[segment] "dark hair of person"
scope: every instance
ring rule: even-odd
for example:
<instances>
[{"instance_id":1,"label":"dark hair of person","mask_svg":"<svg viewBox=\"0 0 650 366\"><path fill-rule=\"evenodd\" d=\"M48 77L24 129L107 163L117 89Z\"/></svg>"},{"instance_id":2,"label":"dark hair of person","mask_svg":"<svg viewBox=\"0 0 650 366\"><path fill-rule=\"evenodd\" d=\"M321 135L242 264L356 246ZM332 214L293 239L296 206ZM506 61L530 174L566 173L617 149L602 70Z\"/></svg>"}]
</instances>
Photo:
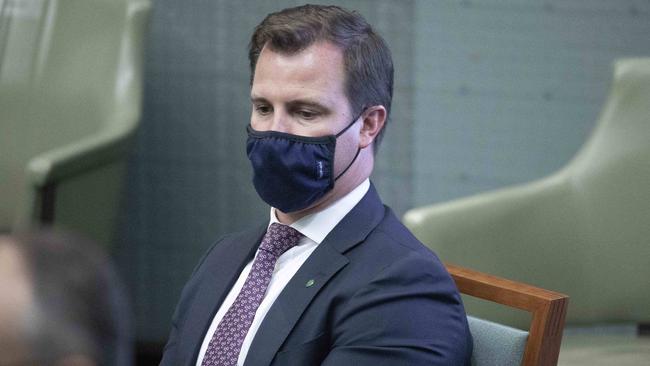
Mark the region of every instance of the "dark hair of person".
<instances>
[{"instance_id":1,"label":"dark hair of person","mask_svg":"<svg viewBox=\"0 0 650 366\"><path fill-rule=\"evenodd\" d=\"M387 123L392 100L393 86L393 65L390 51L382 38L378 35L358 12L347 10L336 6L304 5L269 14L254 30L249 47L249 57L252 83L258 58L265 44L275 52L290 54L298 53L318 41L327 41L339 47L343 52L345 72L345 90L354 116L361 113L363 108L382 104L387 110ZM383 128L376 137L374 144L375 153L386 129Z\"/></svg>"},{"instance_id":2,"label":"dark hair of person","mask_svg":"<svg viewBox=\"0 0 650 366\"><path fill-rule=\"evenodd\" d=\"M84 355L91 358L99 365L118 365L131 364L131 316L123 287L108 259L93 243L71 234L45 230L43 231L20 234L13 238L22 252L34 285L35 302L31 335L29 340L34 353L39 353L41 358L53 360L76 354Z\"/></svg>"}]
</instances>

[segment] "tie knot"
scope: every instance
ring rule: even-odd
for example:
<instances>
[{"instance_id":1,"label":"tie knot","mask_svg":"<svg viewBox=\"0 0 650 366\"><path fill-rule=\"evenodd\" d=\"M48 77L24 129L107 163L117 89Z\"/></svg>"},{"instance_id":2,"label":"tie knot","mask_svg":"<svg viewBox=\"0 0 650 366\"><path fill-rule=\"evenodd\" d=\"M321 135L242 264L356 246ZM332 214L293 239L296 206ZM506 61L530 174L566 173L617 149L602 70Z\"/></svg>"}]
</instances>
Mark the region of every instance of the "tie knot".
<instances>
[{"instance_id":1,"label":"tie knot","mask_svg":"<svg viewBox=\"0 0 650 366\"><path fill-rule=\"evenodd\" d=\"M260 245L260 249L272 253L277 258L289 249L297 244L302 236L302 234L290 226L277 223L273 223L269 227Z\"/></svg>"}]
</instances>

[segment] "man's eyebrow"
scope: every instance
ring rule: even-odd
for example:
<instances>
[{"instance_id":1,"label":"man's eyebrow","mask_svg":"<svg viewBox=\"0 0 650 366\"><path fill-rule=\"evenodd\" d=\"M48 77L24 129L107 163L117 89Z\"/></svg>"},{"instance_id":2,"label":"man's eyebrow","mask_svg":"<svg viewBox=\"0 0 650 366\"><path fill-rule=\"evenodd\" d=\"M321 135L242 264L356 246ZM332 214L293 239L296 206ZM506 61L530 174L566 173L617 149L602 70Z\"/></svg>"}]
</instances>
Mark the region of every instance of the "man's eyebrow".
<instances>
[{"instance_id":1,"label":"man's eyebrow","mask_svg":"<svg viewBox=\"0 0 650 366\"><path fill-rule=\"evenodd\" d=\"M323 104L313 100L307 99L297 99L299 100L294 100L289 102L288 105L293 108L304 107L308 107L320 110L323 112L328 112L329 108L324 105Z\"/></svg>"},{"instance_id":2,"label":"man's eyebrow","mask_svg":"<svg viewBox=\"0 0 650 366\"><path fill-rule=\"evenodd\" d=\"M250 100L251 98L251 102L256 103L268 103L268 100L265 98L252 95L251 94Z\"/></svg>"},{"instance_id":3,"label":"man's eyebrow","mask_svg":"<svg viewBox=\"0 0 650 366\"><path fill-rule=\"evenodd\" d=\"M297 99L288 102L287 104L289 108L311 107L309 108L317 109L324 113L330 113L330 108L315 100L311 99ZM255 104L256 103L260 103L271 104L266 98L259 96L251 95L251 102Z\"/></svg>"}]
</instances>

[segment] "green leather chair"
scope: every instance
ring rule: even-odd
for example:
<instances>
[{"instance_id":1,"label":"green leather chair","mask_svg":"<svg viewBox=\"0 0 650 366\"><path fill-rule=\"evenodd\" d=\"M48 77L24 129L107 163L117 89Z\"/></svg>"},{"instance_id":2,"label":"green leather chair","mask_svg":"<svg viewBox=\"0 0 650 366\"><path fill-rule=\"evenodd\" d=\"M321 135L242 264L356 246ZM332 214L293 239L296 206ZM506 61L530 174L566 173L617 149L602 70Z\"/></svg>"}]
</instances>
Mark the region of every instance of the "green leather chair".
<instances>
[{"instance_id":1,"label":"green leather chair","mask_svg":"<svg viewBox=\"0 0 650 366\"><path fill-rule=\"evenodd\" d=\"M404 221L422 241L431 247L445 261L568 294L572 299L566 319L569 324L560 354L560 365L593 365L606 354L608 364L620 366L631 364L650 364L650 338L637 336L637 325L650 322L650 59L624 59L616 62L612 90L593 133L579 153L563 169L548 177L531 183L482 194L450 202L413 209L405 214ZM525 314L514 314L467 299L467 309L472 315L524 328L527 321Z\"/></svg>"},{"instance_id":2,"label":"green leather chair","mask_svg":"<svg viewBox=\"0 0 650 366\"><path fill-rule=\"evenodd\" d=\"M125 168L126 152L140 118L142 82L143 42L150 5L149 0L5 0L0 6L0 231L9 231L34 225L47 224L79 232L107 245L111 241Z\"/></svg>"}]
</instances>

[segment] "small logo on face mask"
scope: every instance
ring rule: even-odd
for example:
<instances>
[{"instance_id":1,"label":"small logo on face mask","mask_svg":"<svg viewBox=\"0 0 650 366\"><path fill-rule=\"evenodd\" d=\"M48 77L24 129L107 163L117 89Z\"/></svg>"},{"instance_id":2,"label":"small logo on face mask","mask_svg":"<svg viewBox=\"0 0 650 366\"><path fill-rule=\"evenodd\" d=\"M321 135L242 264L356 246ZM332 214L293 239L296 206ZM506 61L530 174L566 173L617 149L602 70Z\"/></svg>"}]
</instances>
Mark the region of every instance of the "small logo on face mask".
<instances>
[{"instance_id":1,"label":"small logo on face mask","mask_svg":"<svg viewBox=\"0 0 650 366\"><path fill-rule=\"evenodd\" d=\"M322 161L317 161L316 165L317 177L319 179L323 178L324 174L324 165Z\"/></svg>"}]
</instances>

